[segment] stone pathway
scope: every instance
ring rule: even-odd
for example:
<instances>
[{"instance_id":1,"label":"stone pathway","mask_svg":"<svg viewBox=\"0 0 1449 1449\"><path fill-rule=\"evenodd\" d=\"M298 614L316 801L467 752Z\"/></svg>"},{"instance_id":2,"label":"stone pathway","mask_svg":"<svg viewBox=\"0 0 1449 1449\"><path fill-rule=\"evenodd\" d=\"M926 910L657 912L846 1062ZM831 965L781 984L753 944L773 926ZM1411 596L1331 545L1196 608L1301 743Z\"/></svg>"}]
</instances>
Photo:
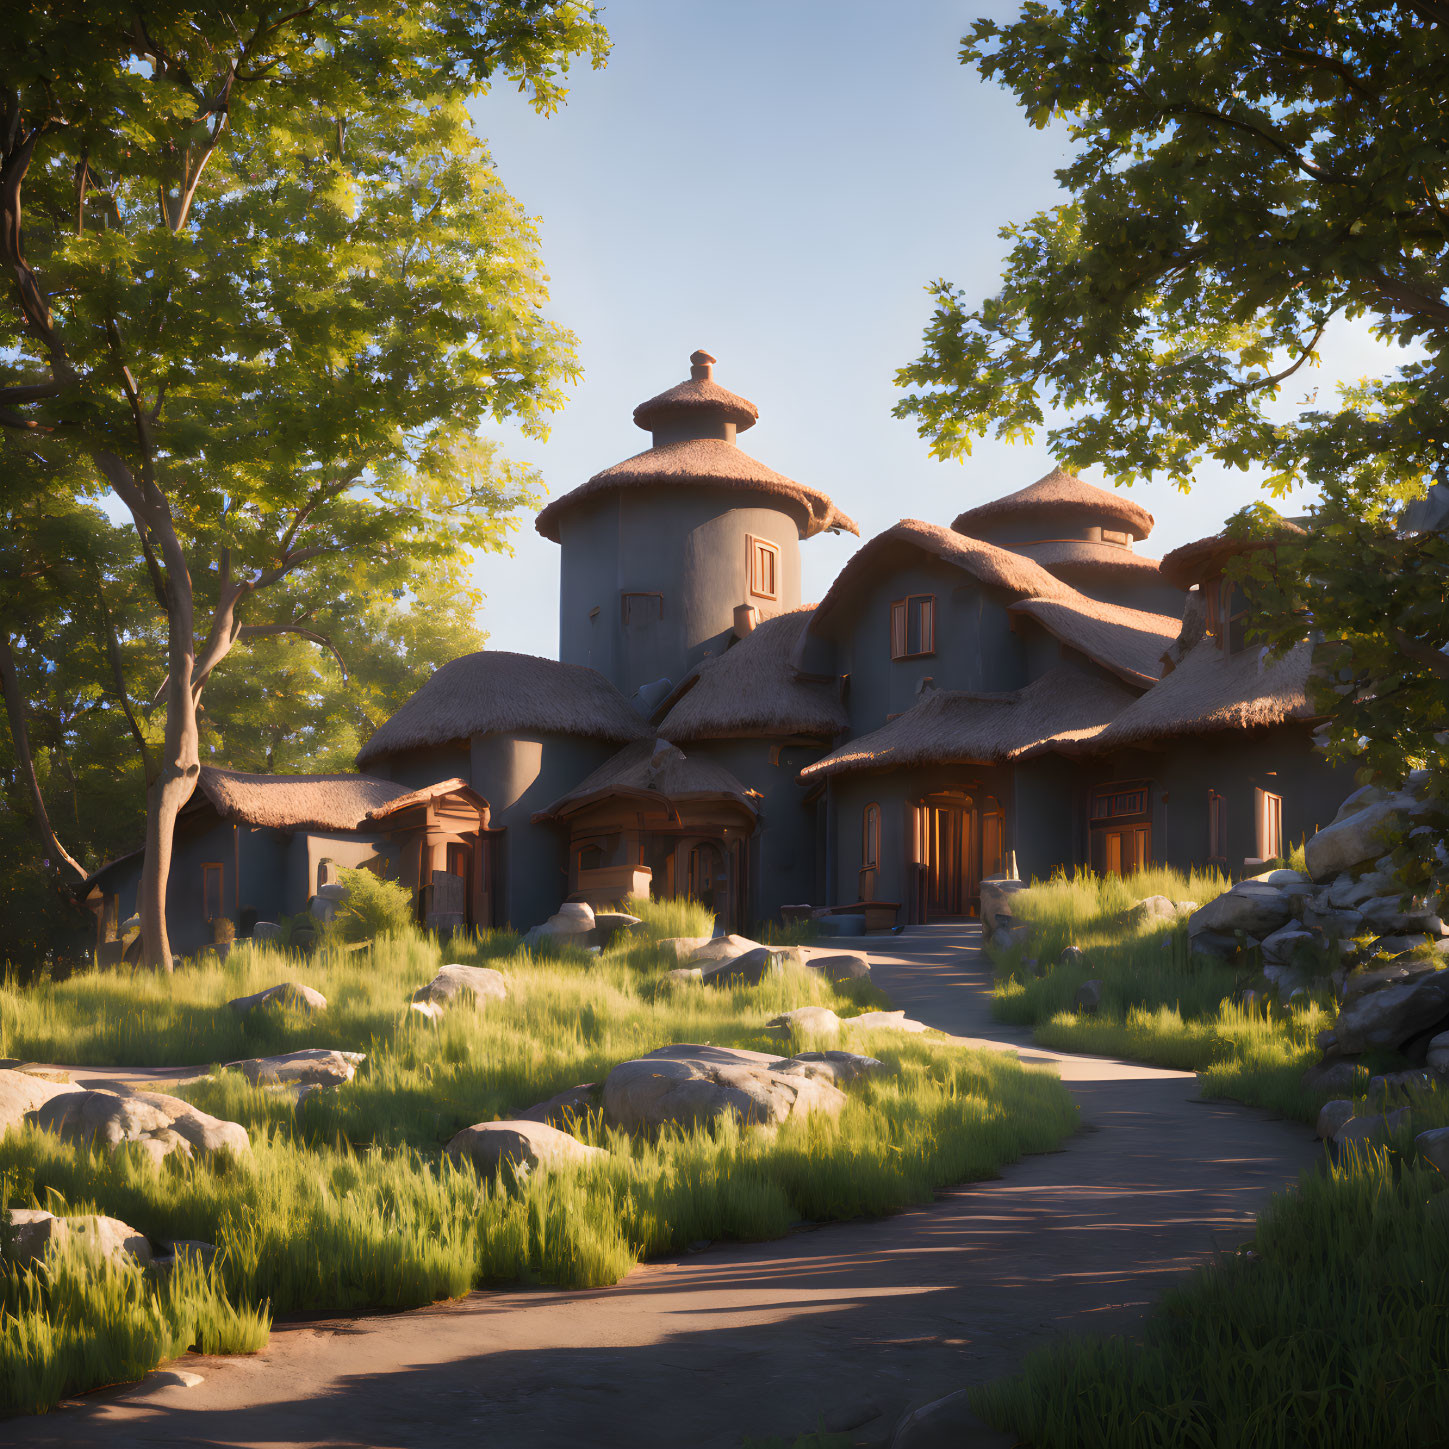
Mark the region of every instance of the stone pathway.
<instances>
[{"instance_id":1,"label":"stone pathway","mask_svg":"<svg viewBox=\"0 0 1449 1449\"><path fill-rule=\"evenodd\" d=\"M407 1314L277 1324L268 1349L253 1358L186 1357L173 1367L202 1374L200 1386L141 1386L88 1396L41 1419L6 1423L5 1442L17 1449L195 1445L541 1449L736 1449L744 1435L790 1435L820 1426L851 1431L857 1444L882 1446L905 1408L1010 1371L1028 1351L1065 1331L1129 1330L1174 1275L1243 1240L1264 1201L1320 1156L1307 1128L1232 1105L1199 1102L1192 1075L1032 1049L1028 1032L991 1021L989 969L974 926L950 924L870 940L874 977L908 1014L981 1045L1022 1048L1022 1060L1056 1062L1082 1108L1083 1128L1061 1151L1025 1159L995 1181L947 1189L933 1205L883 1220L827 1226L772 1243L724 1246L641 1266L614 1288L585 1292L488 1292Z\"/></svg>"}]
</instances>

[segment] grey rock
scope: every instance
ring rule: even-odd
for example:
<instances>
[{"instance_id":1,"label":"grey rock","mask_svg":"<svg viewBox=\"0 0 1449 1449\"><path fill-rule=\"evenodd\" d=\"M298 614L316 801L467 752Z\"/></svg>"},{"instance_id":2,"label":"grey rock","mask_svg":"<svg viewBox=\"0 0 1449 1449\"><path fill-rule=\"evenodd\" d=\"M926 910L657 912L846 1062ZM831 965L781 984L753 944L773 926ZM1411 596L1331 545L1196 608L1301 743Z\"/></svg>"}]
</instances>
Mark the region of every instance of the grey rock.
<instances>
[{"instance_id":1,"label":"grey rock","mask_svg":"<svg viewBox=\"0 0 1449 1449\"><path fill-rule=\"evenodd\" d=\"M667 953L672 953L677 962L688 962L693 956L694 952L709 944L711 937L677 937L675 938L663 938L657 943L660 950Z\"/></svg>"},{"instance_id":2,"label":"grey rock","mask_svg":"<svg viewBox=\"0 0 1449 1449\"><path fill-rule=\"evenodd\" d=\"M25 1072L11 1069L0 1069L0 1137L10 1128L20 1126L30 1114L54 1097L75 1091L71 1084L52 1082Z\"/></svg>"},{"instance_id":3,"label":"grey rock","mask_svg":"<svg viewBox=\"0 0 1449 1449\"><path fill-rule=\"evenodd\" d=\"M1316 1093L1346 1094L1361 1089L1367 1080L1368 1072L1355 1062L1341 1059L1315 1063L1305 1070L1299 1082L1305 1090Z\"/></svg>"},{"instance_id":4,"label":"grey rock","mask_svg":"<svg viewBox=\"0 0 1449 1449\"><path fill-rule=\"evenodd\" d=\"M567 902L545 922L530 929L523 937L523 946L529 950L546 949L552 946L593 944L592 934L595 929L595 917L592 907L585 902Z\"/></svg>"},{"instance_id":5,"label":"grey rock","mask_svg":"<svg viewBox=\"0 0 1449 1449\"><path fill-rule=\"evenodd\" d=\"M708 939L688 956L690 964L705 967L711 964L729 962L756 950L768 949L762 943L737 934L730 934Z\"/></svg>"},{"instance_id":6,"label":"grey rock","mask_svg":"<svg viewBox=\"0 0 1449 1449\"><path fill-rule=\"evenodd\" d=\"M924 1023L906 1017L903 1010L873 1010L842 1019L843 1024L850 1028L866 1030L886 1029L904 1031L915 1035L931 1029Z\"/></svg>"},{"instance_id":7,"label":"grey rock","mask_svg":"<svg viewBox=\"0 0 1449 1449\"><path fill-rule=\"evenodd\" d=\"M254 994L231 1000L228 1004L232 1011L243 1016L255 1010L273 1008L299 1011L305 1014L313 1014L326 1010L327 998L313 988L296 982L284 982Z\"/></svg>"},{"instance_id":8,"label":"grey rock","mask_svg":"<svg viewBox=\"0 0 1449 1449\"><path fill-rule=\"evenodd\" d=\"M1440 970L1397 984L1387 985L1345 1001L1335 1026L1341 1047L1347 1053L1354 1054L1377 1048L1396 1048L1411 1037L1424 1033L1449 1018L1449 970Z\"/></svg>"},{"instance_id":9,"label":"grey rock","mask_svg":"<svg viewBox=\"0 0 1449 1449\"><path fill-rule=\"evenodd\" d=\"M1390 833L1408 824L1408 808L1413 802L1407 797L1393 795L1356 807L1347 815L1319 831L1305 842L1305 857L1307 868L1315 880L1325 880L1377 859L1384 851ZM1357 799L1352 795L1339 814Z\"/></svg>"},{"instance_id":10,"label":"grey rock","mask_svg":"<svg viewBox=\"0 0 1449 1449\"><path fill-rule=\"evenodd\" d=\"M162 1241L163 1251L153 1259L153 1266L162 1270L170 1270L183 1260L192 1260L203 1268L209 1267L214 1260L218 1250L214 1244L198 1240L175 1239Z\"/></svg>"},{"instance_id":11,"label":"grey rock","mask_svg":"<svg viewBox=\"0 0 1449 1449\"><path fill-rule=\"evenodd\" d=\"M1283 888L1293 885L1313 885L1312 879L1308 874L1289 868L1277 868L1246 878L1252 881L1263 883L1279 888Z\"/></svg>"},{"instance_id":12,"label":"grey rock","mask_svg":"<svg viewBox=\"0 0 1449 1449\"><path fill-rule=\"evenodd\" d=\"M1070 945L1063 949L1058 958L1057 964L1058 968L1067 967L1077 967L1085 964L1085 957L1081 947Z\"/></svg>"},{"instance_id":13,"label":"grey rock","mask_svg":"<svg viewBox=\"0 0 1449 1449\"><path fill-rule=\"evenodd\" d=\"M1345 937L1351 938L1363 931L1363 917L1360 911L1340 908L1310 906L1305 909L1302 919L1304 928L1318 932L1330 940Z\"/></svg>"},{"instance_id":14,"label":"grey rock","mask_svg":"<svg viewBox=\"0 0 1449 1449\"><path fill-rule=\"evenodd\" d=\"M1254 1012L1265 1010L1268 1004L1268 999L1262 992L1252 989L1247 989L1242 992L1239 998L1239 1004L1245 1011Z\"/></svg>"},{"instance_id":15,"label":"grey rock","mask_svg":"<svg viewBox=\"0 0 1449 1449\"><path fill-rule=\"evenodd\" d=\"M836 1114L847 1100L834 1084L816 1077L781 1070L781 1059L742 1051L688 1044L657 1049L648 1056L619 1064L606 1077L603 1096L606 1119L629 1131L651 1130L666 1125L697 1126L731 1113L746 1125L766 1125L816 1111Z\"/></svg>"},{"instance_id":16,"label":"grey rock","mask_svg":"<svg viewBox=\"0 0 1449 1449\"><path fill-rule=\"evenodd\" d=\"M1025 947L1031 938L1032 932L1030 925L1023 923L1018 925L997 927L992 936L992 943L1002 950L1010 950Z\"/></svg>"},{"instance_id":17,"label":"grey rock","mask_svg":"<svg viewBox=\"0 0 1449 1449\"><path fill-rule=\"evenodd\" d=\"M823 952L811 951L805 959L805 963L810 969L821 972L832 982L839 982L869 978L870 968L867 956L858 952Z\"/></svg>"},{"instance_id":18,"label":"grey rock","mask_svg":"<svg viewBox=\"0 0 1449 1449\"><path fill-rule=\"evenodd\" d=\"M1425 946L1428 938L1423 934L1384 934L1375 939L1369 948L1369 954L1386 956L1392 958L1411 953ZM1425 967L1431 969L1436 964L1425 957Z\"/></svg>"},{"instance_id":19,"label":"grey rock","mask_svg":"<svg viewBox=\"0 0 1449 1449\"><path fill-rule=\"evenodd\" d=\"M1426 1066L1432 1071L1442 1075L1449 1075L1449 1032L1443 1032L1432 1038L1428 1043L1426 1059Z\"/></svg>"},{"instance_id":20,"label":"grey rock","mask_svg":"<svg viewBox=\"0 0 1449 1449\"><path fill-rule=\"evenodd\" d=\"M270 943L281 942L285 936L284 928L278 923L260 920L254 923L251 935L253 941L259 943Z\"/></svg>"},{"instance_id":21,"label":"grey rock","mask_svg":"<svg viewBox=\"0 0 1449 1449\"><path fill-rule=\"evenodd\" d=\"M481 1011L490 1001L506 999L507 994L506 978L495 969L452 963L443 966L429 983L415 991L412 998L413 1009L430 1018L435 1018L451 1006L470 1003Z\"/></svg>"},{"instance_id":22,"label":"grey rock","mask_svg":"<svg viewBox=\"0 0 1449 1449\"><path fill-rule=\"evenodd\" d=\"M1189 936L1196 936L1207 930L1228 935L1240 930L1250 935L1262 936L1286 924L1293 915L1293 903L1283 890L1265 882L1245 881L1236 885L1215 900L1206 904L1189 918Z\"/></svg>"},{"instance_id":23,"label":"grey rock","mask_svg":"<svg viewBox=\"0 0 1449 1449\"><path fill-rule=\"evenodd\" d=\"M766 975L783 970L787 959L783 950L766 946L758 946L731 960L717 960L702 968L706 983L712 985L741 984L757 985Z\"/></svg>"},{"instance_id":24,"label":"grey rock","mask_svg":"<svg viewBox=\"0 0 1449 1449\"><path fill-rule=\"evenodd\" d=\"M624 912L594 912L594 927L587 935L586 944L604 949L610 948L622 936L628 937L638 935L643 925L642 919Z\"/></svg>"},{"instance_id":25,"label":"grey rock","mask_svg":"<svg viewBox=\"0 0 1449 1449\"><path fill-rule=\"evenodd\" d=\"M969 1389L962 1389L906 1414L898 1424L889 1449L1009 1449L1017 1443L1017 1436L992 1429L973 1413L968 1403Z\"/></svg>"},{"instance_id":26,"label":"grey rock","mask_svg":"<svg viewBox=\"0 0 1449 1449\"><path fill-rule=\"evenodd\" d=\"M1013 916L1014 907L1028 888L1026 883L1014 878L995 877L980 881L980 912L987 936L992 938L1003 917L1009 920Z\"/></svg>"},{"instance_id":27,"label":"grey rock","mask_svg":"<svg viewBox=\"0 0 1449 1449\"><path fill-rule=\"evenodd\" d=\"M598 1083L582 1083L567 1089L520 1113L517 1120L529 1122L538 1122L566 1131L574 1124L599 1109L601 1092Z\"/></svg>"},{"instance_id":28,"label":"grey rock","mask_svg":"<svg viewBox=\"0 0 1449 1449\"><path fill-rule=\"evenodd\" d=\"M1130 927L1139 927L1175 923L1178 913L1175 905L1167 896L1153 895L1139 900L1126 909L1121 916L1122 923Z\"/></svg>"},{"instance_id":29,"label":"grey rock","mask_svg":"<svg viewBox=\"0 0 1449 1449\"><path fill-rule=\"evenodd\" d=\"M228 1062L225 1069L239 1071L253 1083L334 1086L351 1081L366 1054L327 1049L305 1049L262 1058Z\"/></svg>"},{"instance_id":30,"label":"grey rock","mask_svg":"<svg viewBox=\"0 0 1449 1449\"><path fill-rule=\"evenodd\" d=\"M1437 939L1445 933L1442 919L1430 909L1410 903L1406 909L1401 899L1394 897L1374 897L1360 907L1364 928L1382 934L1412 933Z\"/></svg>"},{"instance_id":31,"label":"grey rock","mask_svg":"<svg viewBox=\"0 0 1449 1449\"><path fill-rule=\"evenodd\" d=\"M1074 1009L1087 1014L1094 1014L1100 1006L1103 984L1099 978L1085 981L1078 989L1074 998Z\"/></svg>"},{"instance_id":32,"label":"grey rock","mask_svg":"<svg viewBox=\"0 0 1449 1449\"><path fill-rule=\"evenodd\" d=\"M83 1215L57 1217L40 1209L11 1209L8 1216L15 1231L14 1252L18 1261L36 1261L67 1245L96 1258L118 1263L130 1262L148 1266L153 1260L152 1248L146 1236L118 1219L103 1215Z\"/></svg>"},{"instance_id":33,"label":"grey rock","mask_svg":"<svg viewBox=\"0 0 1449 1449\"><path fill-rule=\"evenodd\" d=\"M1289 923L1265 937L1261 943L1264 958L1268 961L1297 964L1301 961L1306 964L1323 958L1326 947L1324 938L1306 930L1296 920Z\"/></svg>"},{"instance_id":34,"label":"grey rock","mask_svg":"<svg viewBox=\"0 0 1449 1449\"><path fill-rule=\"evenodd\" d=\"M339 882L332 882L319 887L317 892L308 903L308 911L320 924L335 921L339 909L345 902L348 896L347 888Z\"/></svg>"},{"instance_id":35,"label":"grey rock","mask_svg":"<svg viewBox=\"0 0 1449 1449\"><path fill-rule=\"evenodd\" d=\"M608 1157L607 1150L582 1143L567 1133L545 1123L523 1119L513 1119L476 1124L460 1131L447 1143L446 1154L457 1161L467 1160L482 1173L494 1173L507 1163L520 1175L541 1167L550 1169L590 1165Z\"/></svg>"},{"instance_id":36,"label":"grey rock","mask_svg":"<svg viewBox=\"0 0 1449 1449\"><path fill-rule=\"evenodd\" d=\"M1324 1104L1318 1114L1315 1131L1317 1137L1326 1140L1332 1140L1338 1132L1355 1114L1355 1107L1353 1101L1346 1099L1334 1099Z\"/></svg>"},{"instance_id":37,"label":"grey rock","mask_svg":"<svg viewBox=\"0 0 1449 1449\"><path fill-rule=\"evenodd\" d=\"M1369 1143L1379 1141L1396 1134L1408 1124L1411 1112L1407 1107L1381 1115L1350 1118L1335 1134L1332 1140L1336 1146L1343 1147L1356 1143Z\"/></svg>"},{"instance_id":38,"label":"grey rock","mask_svg":"<svg viewBox=\"0 0 1449 1449\"><path fill-rule=\"evenodd\" d=\"M1414 1138L1416 1151L1442 1174L1449 1178L1449 1127L1440 1127L1420 1133Z\"/></svg>"},{"instance_id":39,"label":"grey rock","mask_svg":"<svg viewBox=\"0 0 1449 1449\"><path fill-rule=\"evenodd\" d=\"M838 1086L843 1087L861 1078L891 1074L892 1069L879 1059L851 1052L830 1050L821 1052L801 1052L782 1065L781 1070L787 1074L803 1071L806 1075L818 1075Z\"/></svg>"},{"instance_id":40,"label":"grey rock","mask_svg":"<svg viewBox=\"0 0 1449 1449\"><path fill-rule=\"evenodd\" d=\"M767 1024L768 1028L788 1034L796 1031L806 1034L829 1036L838 1036L841 1023L837 1014L831 1009L816 1004L791 1010L776 1017Z\"/></svg>"},{"instance_id":41,"label":"grey rock","mask_svg":"<svg viewBox=\"0 0 1449 1449\"><path fill-rule=\"evenodd\" d=\"M664 979L676 985L703 984L703 970L698 967L679 967L670 970L666 973Z\"/></svg>"},{"instance_id":42,"label":"grey rock","mask_svg":"<svg viewBox=\"0 0 1449 1449\"><path fill-rule=\"evenodd\" d=\"M1423 1069L1412 1069L1377 1075L1370 1078L1365 1096L1371 1104L1382 1107L1390 1101L1405 1096L1412 1096L1434 1090L1436 1083L1434 1073Z\"/></svg>"},{"instance_id":43,"label":"grey rock","mask_svg":"<svg viewBox=\"0 0 1449 1449\"><path fill-rule=\"evenodd\" d=\"M1238 958L1240 948L1236 936L1209 930L1204 930L1189 936L1189 956L1201 957L1216 963L1230 964Z\"/></svg>"},{"instance_id":44,"label":"grey rock","mask_svg":"<svg viewBox=\"0 0 1449 1449\"><path fill-rule=\"evenodd\" d=\"M1344 979L1343 1000L1345 1004L1365 994L1389 985L1410 981L1433 973L1440 966L1433 960L1398 960L1373 970L1355 971Z\"/></svg>"},{"instance_id":45,"label":"grey rock","mask_svg":"<svg viewBox=\"0 0 1449 1449\"><path fill-rule=\"evenodd\" d=\"M178 1098L148 1090L119 1093L102 1089L70 1090L51 1098L28 1117L39 1129L55 1132L63 1138L101 1145L113 1151L123 1143L137 1142L155 1163L176 1151L189 1158L196 1150L206 1154L224 1149L240 1154L250 1152L249 1136L242 1125L215 1118Z\"/></svg>"}]
</instances>

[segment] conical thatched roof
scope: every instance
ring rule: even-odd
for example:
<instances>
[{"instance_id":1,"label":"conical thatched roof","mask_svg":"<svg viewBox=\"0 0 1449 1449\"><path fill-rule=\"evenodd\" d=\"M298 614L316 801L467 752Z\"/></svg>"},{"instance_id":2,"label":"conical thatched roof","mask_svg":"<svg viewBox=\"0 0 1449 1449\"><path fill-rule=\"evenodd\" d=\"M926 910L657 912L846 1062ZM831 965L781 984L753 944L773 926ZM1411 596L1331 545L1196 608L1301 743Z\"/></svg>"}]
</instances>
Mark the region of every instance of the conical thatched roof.
<instances>
[{"instance_id":1,"label":"conical thatched roof","mask_svg":"<svg viewBox=\"0 0 1449 1449\"><path fill-rule=\"evenodd\" d=\"M706 351L698 350L690 356L691 374L689 379L641 403L634 409L633 418L637 426L648 431L684 420L702 419L709 422L732 423L740 432L754 425L758 418L758 410L753 402L729 391L713 381L713 369L716 359Z\"/></svg>"},{"instance_id":2,"label":"conical thatched roof","mask_svg":"<svg viewBox=\"0 0 1449 1449\"><path fill-rule=\"evenodd\" d=\"M1319 718L1308 702L1307 687L1312 661L1312 645L1305 641L1277 662L1266 662L1263 650L1253 647L1232 654L1222 650L1213 636L1203 636L1183 656L1174 669L1126 709L1091 743L1095 751L1226 730L1248 729Z\"/></svg>"},{"instance_id":3,"label":"conical thatched roof","mask_svg":"<svg viewBox=\"0 0 1449 1449\"><path fill-rule=\"evenodd\" d=\"M1100 489L1060 467L1028 486L960 513L951 526L959 532L975 535L980 526L1041 520L1045 528L1051 519L1114 528L1129 532L1137 540L1149 536L1155 520L1145 508L1119 493ZM1044 538L1052 536L1048 530L1039 535Z\"/></svg>"},{"instance_id":4,"label":"conical thatched roof","mask_svg":"<svg viewBox=\"0 0 1449 1449\"><path fill-rule=\"evenodd\" d=\"M532 819L538 821L561 818L603 799L624 796L667 807L689 802L731 800L753 815L757 813L753 795L730 771L710 760L687 757L677 746L664 739L632 743L603 764L586 779Z\"/></svg>"},{"instance_id":5,"label":"conical thatched roof","mask_svg":"<svg viewBox=\"0 0 1449 1449\"><path fill-rule=\"evenodd\" d=\"M719 656L705 659L679 686L667 702L659 729L662 736L681 744L700 739L809 735L828 739L848 728L848 718L835 685L800 679L791 663L792 653L814 609L807 607L770 618Z\"/></svg>"},{"instance_id":6,"label":"conical thatched roof","mask_svg":"<svg viewBox=\"0 0 1449 1449\"><path fill-rule=\"evenodd\" d=\"M474 735L534 731L619 742L653 737L653 731L606 677L594 670L533 656L500 651L482 651L458 658L441 667L364 745L357 758L359 765L394 753L466 739Z\"/></svg>"},{"instance_id":7,"label":"conical thatched roof","mask_svg":"<svg viewBox=\"0 0 1449 1449\"><path fill-rule=\"evenodd\" d=\"M1134 585L1163 583L1158 560L1117 545L1083 540L1047 540L1010 545L1012 550L1032 559L1066 582L1076 585L1088 583L1101 586L1111 583Z\"/></svg>"},{"instance_id":8,"label":"conical thatched roof","mask_svg":"<svg viewBox=\"0 0 1449 1449\"><path fill-rule=\"evenodd\" d=\"M795 517L801 539L831 528L859 534L855 522L838 510L826 494L773 471L724 438L689 438L656 446L599 472L584 484L550 503L539 513L535 526L541 536L559 542L561 515L581 503L614 490L641 487L708 487L729 489L766 497Z\"/></svg>"},{"instance_id":9,"label":"conical thatched roof","mask_svg":"<svg viewBox=\"0 0 1449 1449\"><path fill-rule=\"evenodd\" d=\"M1063 663L1019 691L991 694L931 690L912 708L879 729L851 741L801 771L802 780L842 773L939 764L999 764L1058 745L1086 740L1100 732L1134 697L1123 687L1086 670Z\"/></svg>"},{"instance_id":10,"label":"conical thatched roof","mask_svg":"<svg viewBox=\"0 0 1449 1449\"><path fill-rule=\"evenodd\" d=\"M361 774L333 775L277 775L246 773L202 765L198 783L199 791L223 819L264 829L346 831L362 829L370 814L411 793L405 785Z\"/></svg>"}]
</instances>

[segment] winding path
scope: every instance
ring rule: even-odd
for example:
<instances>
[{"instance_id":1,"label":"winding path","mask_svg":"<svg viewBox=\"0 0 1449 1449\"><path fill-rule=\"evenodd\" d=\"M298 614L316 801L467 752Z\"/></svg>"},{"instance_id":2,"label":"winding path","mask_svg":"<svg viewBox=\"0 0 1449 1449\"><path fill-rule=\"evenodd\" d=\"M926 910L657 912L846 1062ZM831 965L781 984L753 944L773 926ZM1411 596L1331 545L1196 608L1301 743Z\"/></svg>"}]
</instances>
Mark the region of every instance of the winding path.
<instances>
[{"instance_id":1,"label":"winding path","mask_svg":"<svg viewBox=\"0 0 1449 1449\"><path fill-rule=\"evenodd\" d=\"M723 1246L640 1267L609 1290L489 1292L406 1314L277 1324L267 1350L252 1358L189 1357L173 1365L205 1376L195 1389L144 1384L76 1400L42 1419L6 1423L4 1441L15 1449L201 1445L549 1449L736 1449L744 1435L790 1435L820 1426L851 1431L860 1445L884 1444L903 1409L1010 1371L1026 1352L1064 1331L1129 1329L1174 1275L1244 1238L1259 1207L1318 1157L1308 1129L1233 1105L1199 1102L1193 1075L1034 1049L1028 1031L991 1021L989 969L974 926L919 927L872 952L873 976L907 1013L977 1045L1022 1049L1022 1060L1056 1063L1082 1109L1083 1129L1059 1151L1023 1159L998 1180L944 1190L933 1205L882 1220L823 1226L773 1243Z\"/></svg>"}]
</instances>

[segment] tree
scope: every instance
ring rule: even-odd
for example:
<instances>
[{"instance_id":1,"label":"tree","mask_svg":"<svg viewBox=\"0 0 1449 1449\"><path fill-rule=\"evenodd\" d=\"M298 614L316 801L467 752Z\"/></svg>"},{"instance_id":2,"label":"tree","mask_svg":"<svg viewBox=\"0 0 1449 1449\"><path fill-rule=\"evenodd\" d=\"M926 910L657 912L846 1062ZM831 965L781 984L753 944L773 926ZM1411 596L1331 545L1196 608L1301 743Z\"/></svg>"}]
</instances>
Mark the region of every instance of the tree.
<instances>
[{"instance_id":1,"label":"tree","mask_svg":"<svg viewBox=\"0 0 1449 1449\"><path fill-rule=\"evenodd\" d=\"M534 482L475 435L484 420L511 418L536 434L576 370L571 336L547 321L536 231L496 175L466 106L500 77L513 80L543 113L560 103L571 57L604 61L606 38L588 0L385 0L362 14L338 0L140 5L111 0L60 0L0 30L0 77L5 93L0 160L0 244L9 286L0 326L0 423L14 436L89 469L83 489L114 494L127 511L166 632L164 727L149 779L141 916L146 961L170 967L164 904L174 820L197 782L201 692L236 643L290 632L313 638L308 612L292 610L301 577L325 560L351 559L361 588L370 571L449 558L460 545L496 545L501 519Z\"/></svg>"},{"instance_id":2,"label":"tree","mask_svg":"<svg viewBox=\"0 0 1449 1449\"><path fill-rule=\"evenodd\" d=\"M1014 91L1032 124L1064 123L1075 153L1058 177L1069 198L1003 233L1012 244L999 293L977 305L940 280L922 354L896 380L911 391L898 405L942 458L968 454L973 436L1029 437L1053 407L1065 415L1048 435L1057 454L1081 467L1100 462L1121 482L1163 475L1185 489L1203 458L1240 468L1262 464L1275 494L1305 482L1322 489L1308 543L1255 553L1245 566L1269 611L1262 638L1282 649L1316 628L1332 641L1331 674L1319 684L1335 756L1357 760L1363 781L1394 784L1413 766L1427 766L1449 798L1442 725L1449 702L1449 611L1442 535L1402 535L1397 508L1449 474L1449 5L1436 0L1191 5L1085 0L1071 5L1026 4L1014 23L976 22L961 59ZM1406 354L1393 374L1345 388L1327 408L1310 392L1287 421L1269 411L1289 383L1298 389L1328 327L1359 316ZM1428 833L1400 846L1407 881L1445 880Z\"/></svg>"}]
</instances>

